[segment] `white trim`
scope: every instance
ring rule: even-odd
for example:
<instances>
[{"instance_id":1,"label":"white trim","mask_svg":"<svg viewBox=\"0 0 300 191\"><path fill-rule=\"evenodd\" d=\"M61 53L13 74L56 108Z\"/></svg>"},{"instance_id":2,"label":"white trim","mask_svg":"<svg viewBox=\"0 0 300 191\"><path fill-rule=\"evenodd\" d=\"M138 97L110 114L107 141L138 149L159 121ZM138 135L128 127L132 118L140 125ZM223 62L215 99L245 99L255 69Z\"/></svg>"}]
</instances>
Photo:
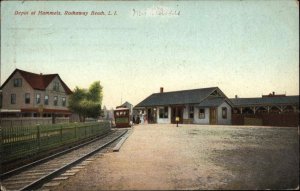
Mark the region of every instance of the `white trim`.
<instances>
[{"instance_id":1,"label":"white trim","mask_svg":"<svg viewBox=\"0 0 300 191\"><path fill-rule=\"evenodd\" d=\"M21 112L21 110L7 109L0 109L0 113L5 113L3 112L7 113L10 113Z\"/></svg>"},{"instance_id":2,"label":"white trim","mask_svg":"<svg viewBox=\"0 0 300 191\"><path fill-rule=\"evenodd\" d=\"M158 124L163 123L167 124L171 123L171 107L167 106L161 107L163 106L159 106L157 107L156 108L156 121ZM163 107L168 107L168 118L159 118L159 108L165 108Z\"/></svg>"}]
</instances>

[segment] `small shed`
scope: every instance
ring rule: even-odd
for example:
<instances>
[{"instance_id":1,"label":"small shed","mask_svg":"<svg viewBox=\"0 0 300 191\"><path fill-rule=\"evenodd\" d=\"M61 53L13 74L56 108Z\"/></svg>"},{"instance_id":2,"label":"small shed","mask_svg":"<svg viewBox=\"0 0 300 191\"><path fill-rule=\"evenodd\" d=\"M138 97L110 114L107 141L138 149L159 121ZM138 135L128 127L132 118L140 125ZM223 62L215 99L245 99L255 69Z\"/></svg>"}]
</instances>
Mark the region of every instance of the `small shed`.
<instances>
[{"instance_id":1,"label":"small shed","mask_svg":"<svg viewBox=\"0 0 300 191\"><path fill-rule=\"evenodd\" d=\"M118 108L114 110L114 115L116 127L119 128L131 127L130 122L130 112L129 108Z\"/></svg>"}]
</instances>

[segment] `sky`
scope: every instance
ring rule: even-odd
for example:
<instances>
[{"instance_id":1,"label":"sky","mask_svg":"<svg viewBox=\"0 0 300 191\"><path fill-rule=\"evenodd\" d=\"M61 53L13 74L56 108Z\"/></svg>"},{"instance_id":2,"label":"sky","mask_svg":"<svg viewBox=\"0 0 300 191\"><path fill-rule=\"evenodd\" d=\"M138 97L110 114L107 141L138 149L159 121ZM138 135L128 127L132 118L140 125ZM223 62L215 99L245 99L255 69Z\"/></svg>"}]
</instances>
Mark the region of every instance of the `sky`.
<instances>
[{"instance_id":1,"label":"sky","mask_svg":"<svg viewBox=\"0 0 300 191\"><path fill-rule=\"evenodd\" d=\"M103 87L103 104L108 108L115 107L123 102L127 101L135 105L153 93L159 92L160 87L164 87L164 92L218 86L230 99L236 95L240 97L256 97L273 92L280 94L299 95L299 1L292 0L278 1L234 0L222 1L213 1L94 1L23 1L1 1L1 85L16 68L30 72L47 74L58 73L62 79L72 90L77 86L81 88L87 88L95 81L99 81ZM38 11L60 13L60 15L42 15ZM73 12L87 12L87 15L72 15ZM92 15L93 10L101 15Z\"/></svg>"}]
</instances>

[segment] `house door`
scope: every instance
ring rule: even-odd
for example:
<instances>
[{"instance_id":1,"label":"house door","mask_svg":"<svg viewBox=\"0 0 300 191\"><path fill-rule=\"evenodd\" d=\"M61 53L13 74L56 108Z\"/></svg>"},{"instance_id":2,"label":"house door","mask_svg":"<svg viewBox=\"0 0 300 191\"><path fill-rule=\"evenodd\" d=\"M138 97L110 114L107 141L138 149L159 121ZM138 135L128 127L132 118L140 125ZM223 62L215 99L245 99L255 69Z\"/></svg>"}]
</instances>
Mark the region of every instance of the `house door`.
<instances>
[{"instance_id":1,"label":"house door","mask_svg":"<svg viewBox=\"0 0 300 191\"><path fill-rule=\"evenodd\" d=\"M210 108L210 112L209 121L211 125L216 125L217 123L217 112L216 108Z\"/></svg>"},{"instance_id":2,"label":"house door","mask_svg":"<svg viewBox=\"0 0 300 191\"><path fill-rule=\"evenodd\" d=\"M175 107L171 107L171 123L176 124L176 117L179 117L179 121L178 123L182 124L183 122L183 108L182 106L179 106Z\"/></svg>"}]
</instances>

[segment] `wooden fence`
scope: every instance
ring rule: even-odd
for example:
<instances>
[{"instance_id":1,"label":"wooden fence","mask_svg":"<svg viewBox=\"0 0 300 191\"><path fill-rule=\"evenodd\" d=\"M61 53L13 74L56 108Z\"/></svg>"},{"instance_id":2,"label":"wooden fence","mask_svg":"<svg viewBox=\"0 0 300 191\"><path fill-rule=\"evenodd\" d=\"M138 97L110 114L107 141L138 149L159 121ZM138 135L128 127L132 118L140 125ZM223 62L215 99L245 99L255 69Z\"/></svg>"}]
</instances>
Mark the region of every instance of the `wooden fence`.
<instances>
[{"instance_id":1,"label":"wooden fence","mask_svg":"<svg viewBox=\"0 0 300 191\"><path fill-rule=\"evenodd\" d=\"M263 113L261 114L232 114L232 125L257 125L270 126L295 127L299 126L299 113L284 113L280 114L274 113Z\"/></svg>"},{"instance_id":2,"label":"wooden fence","mask_svg":"<svg viewBox=\"0 0 300 191\"><path fill-rule=\"evenodd\" d=\"M1 136L0 140L1 148L1 163L6 162L33 155L38 153L44 151L55 148L78 141L88 138L101 135L108 132L111 127L110 122L104 122L75 123L45 125L42 124L25 126L27 125L22 124L22 126L2 127L0 129Z\"/></svg>"},{"instance_id":3,"label":"wooden fence","mask_svg":"<svg viewBox=\"0 0 300 191\"><path fill-rule=\"evenodd\" d=\"M53 123L53 119L50 117L45 117L41 118L35 117L26 117L22 118L0 118L0 126L3 127L14 127L19 126L17 127L23 126L42 125L49 125ZM67 117L57 117L56 116L55 121L56 124L69 123L69 118Z\"/></svg>"}]
</instances>

